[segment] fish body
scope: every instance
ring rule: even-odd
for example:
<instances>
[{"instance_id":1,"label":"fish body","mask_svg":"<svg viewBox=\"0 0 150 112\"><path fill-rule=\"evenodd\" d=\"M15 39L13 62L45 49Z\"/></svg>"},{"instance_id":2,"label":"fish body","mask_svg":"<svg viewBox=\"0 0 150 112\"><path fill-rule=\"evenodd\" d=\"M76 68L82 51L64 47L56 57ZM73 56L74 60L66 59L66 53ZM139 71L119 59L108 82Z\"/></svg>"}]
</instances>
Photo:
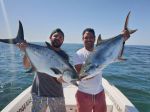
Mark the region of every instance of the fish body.
<instances>
[{"instance_id":1,"label":"fish body","mask_svg":"<svg viewBox=\"0 0 150 112\"><path fill-rule=\"evenodd\" d=\"M82 79L82 80L91 78L95 76L107 66L112 63L114 62L126 60L122 58L125 42L124 38L122 34L121 34L117 36L109 39L103 40L101 39L101 35L98 37L96 46L94 50L87 58L87 59L84 64L81 68L81 69L80 73L79 78ZM127 16L125 21L124 30L127 30L131 34L137 31L138 30L128 30L128 21L130 13L130 11Z\"/></svg>"},{"instance_id":2,"label":"fish body","mask_svg":"<svg viewBox=\"0 0 150 112\"><path fill-rule=\"evenodd\" d=\"M119 35L115 37L110 39L104 40L101 41L100 44L97 45L92 53L90 54L85 62L85 63L81 69L80 73L80 77L85 77L82 79L89 78L90 78L96 75L97 75L98 72L101 71L107 66L111 63L116 62L114 61L118 61L118 58L122 49L123 44L124 40L122 35Z\"/></svg>"},{"instance_id":3,"label":"fish body","mask_svg":"<svg viewBox=\"0 0 150 112\"><path fill-rule=\"evenodd\" d=\"M42 72L48 74L53 77L60 77L62 75L64 79L68 79L71 80L76 79L78 78L76 73L74 69L68 61L63 59L62 57L57 54L54 50L50 49L45 46L43 46L32 44L28 44L28 45L25 51L26 53L26 54L30 60L32 65L33 65L38 72ZM66 82L68 82L67 80Z\"/></svg>"},{"instance_id":4,"label":"fish body","mask_svg":"<svg viewBox=\"0 0 150 112\"><path fill-rule=\"evenodd\" d=\"M75 70L72 65L68 61L64 59L59 55L51 48L49 46L49 48L45 46L36 45L36 44L27 43L27 47L26 47L25 51L24 51L27 57L30 61L31 65L33 66L35 71L45 73L53 77L59 78L61 75L65 82L75 84L75 81L78 80L78 76ZM18 33L16 38L10 39L0 39L0 42L8 43L10 44L14 44L24 42L24 38L23 27L20 21L19 22L19 28Z\"/></svg>"}]
</instances>

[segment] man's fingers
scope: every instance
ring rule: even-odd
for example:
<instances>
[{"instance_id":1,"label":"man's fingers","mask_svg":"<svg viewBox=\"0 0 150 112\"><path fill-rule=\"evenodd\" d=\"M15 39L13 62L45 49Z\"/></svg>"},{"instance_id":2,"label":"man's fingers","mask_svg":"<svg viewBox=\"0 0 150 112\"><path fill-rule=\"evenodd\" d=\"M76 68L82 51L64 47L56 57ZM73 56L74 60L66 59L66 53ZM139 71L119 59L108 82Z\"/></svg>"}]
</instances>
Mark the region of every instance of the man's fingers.
<instances>
[{"instance_id":1,"label":"man's fingers","mask_svg":"<svg viewBox=\"0 0 150 112\"><path fill-rule=\"evenodd\" d=\"M20 43L17 43L16 46L19 47L20 45Z\"/></svg>"},{"instance_id":2,"label":"man's fingers","mask_svg":"<svg viewBox=\"0 0 150 112\"><path fill-rule=\"evenodd\" d=\"M21 42L23 43L17 43L16 46L20 48L20 49L24 51L26 49L27 45L27 43L25 42Z\"/></svg>"},{"instance_id":3,"label":"man's fingers","mask_svg":"<svg viewBox=\"0 0 150 112\"><path fill-rule=\"evenodd\" d=\"M124 38L124 42L125 41L130 37L130 32L128 30L124 30L123 29L122 34Z\"/></svg>"}]
</instances>

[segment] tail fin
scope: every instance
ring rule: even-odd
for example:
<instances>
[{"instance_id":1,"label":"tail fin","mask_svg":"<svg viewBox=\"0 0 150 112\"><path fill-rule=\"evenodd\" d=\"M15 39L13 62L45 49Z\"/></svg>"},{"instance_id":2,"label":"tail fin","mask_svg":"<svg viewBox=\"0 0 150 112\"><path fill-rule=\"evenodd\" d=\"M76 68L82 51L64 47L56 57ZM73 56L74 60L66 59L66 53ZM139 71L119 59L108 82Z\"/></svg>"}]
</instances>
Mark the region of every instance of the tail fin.
<instances>
[{"instance_id":1,"label":"tail fin","mask_svg":"<svg viewBox=\"0 0 150 112\"><path fill-rule=\"evenodd\" d=\"M130 34L131 34L137 31L137 29L133 30L129 30L128 28L128 24L129 18L131 12L130 10L126 18L124 26L124 30L128 30ZM118 59L122 61L123 60L127 60L122 58L122 57L124 50L125 42L124 42L119 56Z\"/></svg>"},{"instance_id":2,"label":"tail fin","mask_svg":"<svg viewBox=\"0 0 150 112\"><path fill-rule=\"evenodd\" d=\"M24 35L22 23L19 21L19 26L18 33L16 37L17 38L9 39L0 39L0 42L11 44L14 44L19 43L24 41Z\"/></svg>"},{"instance_id":3,"label":"tail fin","mask_svg":"<svg viewBox=\"0 0 150 112\"><path fill-rule=\"evenodd\" d=\"M128 30L130 33L131 34L137 31L137 29L133 30L129 30L128 28L128 24L129 18L131 11L130 11L127 16L125 22L124 26L124 30Z\"/></svg>"}]
</instances>

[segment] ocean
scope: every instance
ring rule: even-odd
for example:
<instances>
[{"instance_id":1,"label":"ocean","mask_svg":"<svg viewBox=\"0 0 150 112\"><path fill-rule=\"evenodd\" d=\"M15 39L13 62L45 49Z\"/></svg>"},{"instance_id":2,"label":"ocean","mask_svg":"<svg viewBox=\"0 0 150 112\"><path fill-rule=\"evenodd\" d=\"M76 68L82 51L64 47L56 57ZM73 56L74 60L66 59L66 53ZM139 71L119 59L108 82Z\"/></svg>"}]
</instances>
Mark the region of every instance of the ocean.
<instances>
[{"instance_id":1,"label":"ocean","mask_svg":"<svg viewBox=\"0 0 150 112\"><path fill-rule=\"evenodd\" d=\"M140 112L150 112L150 46L127 45L126 45L125 47L124 56L127 60L128 61L122 62L114 63L105 68L103 72L103 77L107 79L110 83L115 85L120 91L124 93L124 94L136 107ZM22 62L23 53L21 53L19 49L15 46L2 43L0 43L0 110L1 110L26 88L30 85L32 84L32 82L34 75L32 74L25 73L26 70L24 68ZM80 44L65 44L61 47L69 54L71 62L72 62L72 59L74 52L83 46Z\"/></svg>"}]
</instances>

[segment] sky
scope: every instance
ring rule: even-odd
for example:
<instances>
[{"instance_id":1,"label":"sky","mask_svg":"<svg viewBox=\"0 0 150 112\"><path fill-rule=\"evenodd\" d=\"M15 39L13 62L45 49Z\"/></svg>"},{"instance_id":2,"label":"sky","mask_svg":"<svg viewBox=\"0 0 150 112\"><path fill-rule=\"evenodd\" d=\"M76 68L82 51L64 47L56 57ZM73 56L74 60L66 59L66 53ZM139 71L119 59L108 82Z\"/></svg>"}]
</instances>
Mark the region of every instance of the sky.
<instances>
[{"instance_id":1,"label":"sky","mask_svg":"<svg viewBox=\"0 0 150 112\"><path fill-rule=\"evenodd\" d=\"M57 28L61 28L65 35L65 39L64 43L82 43L82 33L84 29L89 27L94 29L97 37L100 33L102 37L104 39L110 38L119 34L120 34L123 29L125 19L129 11L131 11L129 22L129 29L138 29L137 33L132 34L130 38L126 43L128 45L150 45L150 12L149 14L150 8L150 0L0 0L0 38L11 38L16 37L19 23L18 24L19 19L23 24L25 39L29 42L42 42L49 41L49 36L52 31Z\"/></svg>"}]
</instances>

